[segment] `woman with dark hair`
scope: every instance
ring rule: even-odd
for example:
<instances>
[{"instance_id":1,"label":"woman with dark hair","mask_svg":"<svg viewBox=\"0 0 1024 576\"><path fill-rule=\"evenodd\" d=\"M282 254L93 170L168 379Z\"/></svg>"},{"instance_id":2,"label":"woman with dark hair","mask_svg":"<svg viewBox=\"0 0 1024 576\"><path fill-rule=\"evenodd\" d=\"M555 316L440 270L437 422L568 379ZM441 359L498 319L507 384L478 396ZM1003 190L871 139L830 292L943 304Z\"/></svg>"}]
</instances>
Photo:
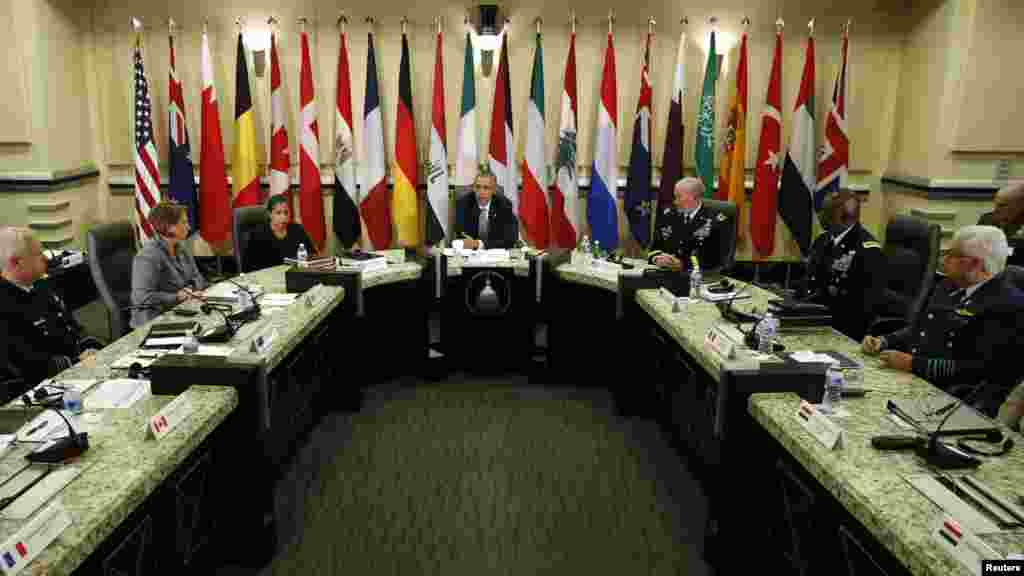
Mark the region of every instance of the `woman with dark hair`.
<instances>
[{"instance_id":1,"label":"woman with dark hair","mask_svg":"<svg viewBox=\"0 0 1024 576\"><path fill-rule=\"evenodd\" d=\"M194 297L208 286L208 282L199 271L186 240L190 231L186 208L174 202L160 202L150 212L148 220L156 235L146 242L134 258L132 270L132 284L131 301L133 306L146 308L133 310L130 325L135 328L160 315L162 307L169 307Z\"/></svg>"},{"instance_id":2,"label":"woman with dark hair","mask_svg":"<svg viewBox=\"0 0 1024 576\"><path fill-rule=\"evenodd\" d=\"M316 249L301 224L292 222L289 204L285 195L274 195L267 201L268 225L251 233L245 248L245 272L257 270L282 264L285 258L295 258L300 244L305 246L310 259L316 257Z\"/></svg>"}]
</instances>

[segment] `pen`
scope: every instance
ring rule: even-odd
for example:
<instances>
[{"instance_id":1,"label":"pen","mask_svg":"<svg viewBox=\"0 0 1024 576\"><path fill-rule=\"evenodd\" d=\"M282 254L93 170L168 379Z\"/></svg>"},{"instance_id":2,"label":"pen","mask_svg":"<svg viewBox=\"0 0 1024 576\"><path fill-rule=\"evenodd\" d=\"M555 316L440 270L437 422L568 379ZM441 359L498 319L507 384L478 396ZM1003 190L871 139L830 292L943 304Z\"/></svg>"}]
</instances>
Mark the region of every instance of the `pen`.
<instances>
[{"instance_id":1,"label":"pen","mask_svg":"<svg viewBox=\"0 0 1024 576\"><path fill-rule=\"evenodd\" d=\"M930 415L935 416L944 414L952 409L957 405L958 401L953 401L931 412Z\"/></svg>"},{"instance_id":2,"label":"pen","mask_svg":"<svg viewBox=\"0 0 1024 576\"><path fill-rule=\"evenodd\" d=\"M26 432L25 436L31 436L40 430L44 429L48 423L47 421L43 421L38 424Z\"/></svg>"}]
</instances>

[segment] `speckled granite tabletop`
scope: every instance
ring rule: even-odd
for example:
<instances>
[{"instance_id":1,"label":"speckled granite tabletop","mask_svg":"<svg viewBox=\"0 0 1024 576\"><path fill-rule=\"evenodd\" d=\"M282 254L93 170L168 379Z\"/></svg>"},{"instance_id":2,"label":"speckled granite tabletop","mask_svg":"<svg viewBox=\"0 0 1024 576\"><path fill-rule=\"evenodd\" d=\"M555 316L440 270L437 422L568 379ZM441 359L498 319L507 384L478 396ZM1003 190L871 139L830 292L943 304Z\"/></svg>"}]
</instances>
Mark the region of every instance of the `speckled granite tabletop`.
<instances>
[{"instance_id":1,"label":"speckled granite tabletop","mask_svg":"<svg viewBox=\"0 0 1024 576\"><path fill-rule=\"evenodd\" d=\"M646 261L626 258L626 261L634 265L634 269L628 270L598 266L589 266L567 262L560 264L555 270L558 277L566 281L587 285L615 292L619 289L619 277L620 273L640 275L643 269L649 266Z\"/></svg>"}]
</instances>

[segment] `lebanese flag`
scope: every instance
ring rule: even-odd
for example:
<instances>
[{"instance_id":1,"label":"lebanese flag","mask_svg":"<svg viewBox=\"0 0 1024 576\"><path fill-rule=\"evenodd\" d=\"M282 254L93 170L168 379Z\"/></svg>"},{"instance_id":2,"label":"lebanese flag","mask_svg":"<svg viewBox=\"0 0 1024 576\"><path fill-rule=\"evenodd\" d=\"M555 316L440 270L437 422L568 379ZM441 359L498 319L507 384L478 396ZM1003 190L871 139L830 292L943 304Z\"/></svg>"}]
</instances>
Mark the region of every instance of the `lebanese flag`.
<instances>
[{"instance_id":1,"label":"lebanese flag","mask_svg":"<svg viewBox=\"0 0 1024 576\"><path fill-rule=\"evenodd\" d=\"M432 245L442 242L449 234L449 194L444 87L443 54L443 37L440 30L437 35L433 90L432 120L430 146L430 164L428 176L428 205L426 243Z\"/></svg>"},{"instance_id":2,"label":"lebanese flag","mask_svg":"<svg viewBox=\"0 0 1024 576\"><path fill-rule=\"evenodd\" d=\"M363 186L365 193L359 205L373 249L387 249L391 247L392 239L392 228L389 193L386 180L386 156L374 48L372 31L368 36L368 46L366 84L364 104L364 150L365 166Z\"/></svg>"},{"instance_id":3,"label":"lebanese flag","mask_svg":"<svg viewBox=\"0 0 1024 576\"><path fill-rule=\"evenodd\" d=\"M308 40L308 33L302 32L300 36L302 56L300 75L300 95L302 122L300 157L300 208L303 227L314 245L317 253L322 252L326 236L326 228L321 187L319 165L319 136Z\"/></svg>"},{"instance_id":4,"label":"lebanese flag","mask_svg":"<svg viewBox=\"0 0 1024 576\"><path fill-rule=\"evenodd\" d=\"M757 160L755 167L755 181L752 199L751 220L752 245L759 256L768 256L773 253L775 236L780 168L781 132L781 77L782 55L782 34L780 29L776 36L775 48L766 99L766 104L761 117L762 122Z\"/></svg>"},{"instance_id":5,"label":"lebanese flag","mask_svg":"<svg viewBox=\"0 0 1024 576\"><path fill-rule=\"evenodd\" d=\"M508 36L507 31L502 34L503 38L499 68L496 81L491 124L488 162L492 173L496 176L498 189L511 202L513 213L518 214L519 204L518 191L515 178L515 168L511 158L514 153L513 138L513 124L511 103L508 55Z\"/></svg>"},{"instance_id":6,"label":"lebanese flag","mask_svg":"<svg viewBox=\"0 0 1024 576\"><path fill-rule=\"evenodd\" d=\"M523 166L523 196L521 200L519 216L524 226L529 244L537 248L546 248L548 244L549 225L546 192L547 188L544 143L545 134L542 35L537 32L535 53L531 78L530 99L527 111L527 135Z\"/></svg>"},{"instance_id":7,"label":"lebanese flag","mask_svg":"<svg viewBox=\"0 0 1024 576\"><path fill-rule=\"evenodd\" d=\"M577 119L575 33L571 34L564 76L564 85L561 100L559 138L555 163L557 170L555 183L551 191L552 209L550 213L551 232L550 237L552 244L558 247L571 249L575 247L580 229L580 223L576 157L577 147L576 137L577 129Z\"/></svg>"},{"instance_id":8,"label":"lebanese flag","mask_svg":"<svg viewBox=\"0 0 1024 576\"><path fill-rule=\"evenodd\" d=\"M808 37L803 74L793 116L793 130L783 169L779 195L779 213L804 255L808 255L811 244L813 204L812 194L815 189L816 179L816 157L814 141L814 37Z\"/></svg>"},{"instance_id":9,"label":"lebanese flag","mask_svg":"<svg viewBox=\"0 0 1024 576\"><path fill-rule=\"evenodd\" d=\"M841 50L842 64L835 83L831 107L826 120L823 148L818 165L819 179L815 196L815 210L819 210L825 198L832 193L847 185L850 143L846 126L846 98L848 82L848 30L843 35Z\"/></svg>"},{"instance_id":10,"label":"lebanese flag","mask_svg":"<svg viewBox=\"0 0 1024 576\"><path fill-rule=\"evenodd\" d=\"M283 93L281 72L276 39L272 32L271 39L271 113L272 117L270 163L270 195L287 194L289 212L294 220L294 212L293 199L289 190L290 186L290 162L288 146L288 134L286 124L286 112L283 100Z\"/></svg>"},{"instance_id":11,"label":"lebanese flag","mask_svg":"<svg viewBox=\"0 0 1024 576\"><path fill-rule=\"evenodd\" d=\"M613 37L609 31L601 85L601 98L598 110L598 121L590 193L587 204L588 221L593 238L603 250L610 252L616 250L619 242L618 225L618 205L616 199L618 176L617 139L617 92Z\"/></svg>"},{"instance_id":12,"label":"lebanese flag","mask_svg":"<svg viewBox=\"0 0 1024 576\"><path fill-rule=\"evenodd\" d=\"M212 246L220 246L228 237L231 225L231 198L226 173L224 152L211 57L209 47L208 35L204 32L202 36L201 55L202 95L201 127L200 180L200 196L199 209L200 233L203 239Z\"/></svg>"},{"instance_id":13,"label":"lebanese flag","mask_svg":"<svg viewBox=\"0 0 1024 576\"><path fill-rule=\"evenodd\" d=\"M334 232L343 248L349 249L361 239L362 227L358 206L358 193L355 182L350 72L347 48L347 34L341 31L338 65L335 124L335 194L333 200L333 222Z\"/></svg>"}]
</instances>

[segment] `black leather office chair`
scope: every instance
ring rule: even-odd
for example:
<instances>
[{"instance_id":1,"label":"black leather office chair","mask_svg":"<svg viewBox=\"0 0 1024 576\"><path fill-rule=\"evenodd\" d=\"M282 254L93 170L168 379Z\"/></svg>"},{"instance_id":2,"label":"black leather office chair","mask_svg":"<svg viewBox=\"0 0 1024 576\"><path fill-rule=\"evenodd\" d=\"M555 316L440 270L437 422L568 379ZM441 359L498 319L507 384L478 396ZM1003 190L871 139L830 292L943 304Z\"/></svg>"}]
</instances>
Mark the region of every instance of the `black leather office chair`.
<instances>
[{"instance_id":1,"label":"black leather office chair","mask_svg":"<svg viewBox=\"0 0 1024 576\"><path fill-rule=\"evenodd\" d=\"M1007 278L1011 284L1020 290L1024 291L1024 266L1008 265L1005 272Z\"/></svg>"},{"instance_id":2,"label":"black leather office chair","mask_svg":"<svg viewBox=\"0 0 1024 576\"><path fill-rule=\"evenodd\" d=\"M248 206L233 209L233 223L232 234L235 258L239 273L247 271L244 265L244 257L249 238L253 231L267 225L268 219L266 209L262 206Z\"/></svg>"},{"instance_id":3,"label":"black leather office chair","mask_svg":"<svg viewBox=\"0 0 1024 576\"><path fill-rule=\"evenodd\" d=\"M929 224L926 220L906 215L897 215L892 217L887 226L883 252L885 259L885 271L878 271L887 275L883 299L877 310L878 317L869 332L874 335L890 333L913 321L925 305L935 281L941 232L938 224Z\"/></svg>"},{"instance_id":4,"label":"black leather office chair","mask_svg":"<svg viewBox=\"0 0 1024 576\"><path fill-rule=\"evenodd\" d=\"M130 305L132 266L135 253L134 227L130 221L122 221L96 226L88 231L88 254L90 271L95 285L108 311L111 341L121 337L129 331L130 312L124 309Z\"/></svg>"},{"instance_id":5,"label":"black leather office chair","mask_svg":"<svg viewBox=\"0 0 1024 576\"><path fill-rule=\"evenodd\" d=\"M737 206L731 202L709 199L704 199L703 203L709 208L724 214L729 218L727 228L723 232L730 241L726 242L722 247L720 258L720 264L717 268L704 271L705 275L711 275L723 273L731 269L735 263L737 214Z\"/></svg>"}]
</instances>

